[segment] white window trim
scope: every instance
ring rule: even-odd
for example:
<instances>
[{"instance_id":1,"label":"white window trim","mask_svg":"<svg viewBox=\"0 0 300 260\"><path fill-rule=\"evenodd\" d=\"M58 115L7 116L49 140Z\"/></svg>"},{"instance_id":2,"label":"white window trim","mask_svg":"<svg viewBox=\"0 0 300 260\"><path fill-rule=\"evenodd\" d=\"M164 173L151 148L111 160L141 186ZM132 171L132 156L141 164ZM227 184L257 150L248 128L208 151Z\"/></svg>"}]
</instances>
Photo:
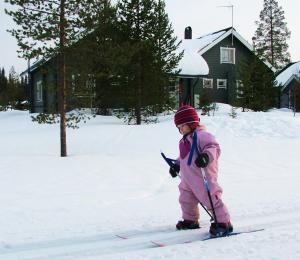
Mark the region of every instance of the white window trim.
<instances>
[{"instance_id":1,"label":"white window trim","mask_svg":"<svg viewBox=\"0 0 300 260\"><path fill-rule=\"evenodd\" d=\"M217 79L217 89L227 89L227 79ZM224 84L222 85L220 85L220 82L224 82Z\"/></svg>"},{"instance_id":2,"label":"white window trim","mask_svg":"<svg viewBox=\"0 0 300 260\"><path fill-rule=\"evenodd\" d=\"M225 47L220 47L220 63L223 64L223 63L228 64L235 64L235 48ZM222 52L226 50L228 51L232 50L233 52L233 61L227 60L223 60Z\"/></svg>"},{"instance_id":3,"label":"white window trim","mask_svg":"<svg viewBox=\"0 0 300 260\"><path fill-rule=\"evenodd\" d=\"M211 88L212 90L213 86L213 79L209 78L203 78L203 88ZM210 82L210 86L207 86L204 84L205 82L206 81Z\"/></svg>"},{"instance_id":4,"label":"white window trim","mask_svg":"<svg viewBox=\"0 0 300 260\"><path fill-rule=\"evenodd\" d=\"M42 80L38 80L40 81L37 81L36 86L36 101L40 102L43 101L43 89Z\"/></svg>"}]
</instances>

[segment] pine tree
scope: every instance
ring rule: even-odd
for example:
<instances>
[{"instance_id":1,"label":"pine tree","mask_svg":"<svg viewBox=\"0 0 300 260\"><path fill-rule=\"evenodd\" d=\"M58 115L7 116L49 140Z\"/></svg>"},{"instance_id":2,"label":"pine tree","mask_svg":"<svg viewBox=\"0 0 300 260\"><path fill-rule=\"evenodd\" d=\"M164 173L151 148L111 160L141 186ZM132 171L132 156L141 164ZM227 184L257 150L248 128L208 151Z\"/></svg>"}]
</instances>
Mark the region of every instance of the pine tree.
<instances>
[{"instance_id":1,"label":"pine tree","mask_svg":"<svg viewBox=\"0 0 300 260\"><path fill-rule=\"evenodd\" d=\"M210 90L206 88L202 88L201 91L201 93L199 101L199 105L202 111L201 113L202 115L206 115L210 116L210 111L214 109L215 105L213 104L213 100Z\"/></svg>"},{"instance_id":2,"label":"pine tree","mask_svg":"<svg viewBox=\"0 0 300 260\"><path fill-rule=\"evenodd\" d=\"M238 76L241 82L240 86L237 90L238 97L234 103L244 108L243 109L247 108L256 111L265 111L273 107L276 107L277 97L277 90L278 90L275 86L275 77L272 71L266 67L264 63L261 60L254 56L250 61L246 62L242 62L239 69Z\"/></svg>"},{"instance_id":3,"label":"pine tree","mask_svg":"<svg viewBox=\"0 0 300 260\"><path fill-rule=\"evenodd\" d=\"M59 66L58 70L59 88L58 86L60 125L61 157L67 156L66 141L66 127L67 121L66 114L67 106L66 102L68 93L67 69L68 63L66 60L68 54L68 49L75 45L78 47L83 45L75 44L95 29L87 23L87 16L90 20L96 15L92 8L106 0L25 0L4 0L16 8L5 12L13 18L18 27L14 29L9 30L13 36L17 39L18 46L20 47L20 55L25 58L30 59L42 57L46 60L57 57ZM49 122L49 117L45 120L36 120L40 122ZM75 116L74 120L78 122L79 118ZM44 119L44 114L40 118Z\"/></svg>"},{"instance_id":4,"label":"pine tree","mask_svg":"<svg viewBox=\"0 0 300 260\"><path fill-rule=\"evenodd\" d=\"M242 61L239 67L238 68L238 78L236 86L236 91L235 95L233 99L234 100L233 105L239 106L242 107L242 111L244 112L246 108L251 108L251 101L253 98L253 90L252 77L254 68L254 64L253 60L249 60L245 61Z\"/></svg>"},{"instance_id":5,"label":"pine tree","mask_svg":"<svg viewBox=\"0 0 300 260\"><path fill-rule=\"evenodd\" d=\"M5 70L3 67L0 72L0 111L2 110L6 110L6 109L8 102L7 89L7 85L8 81L6 76L5 74Z\"/></svg>"},{"instance_id":6,"label":"pine tree","mask_svg":"<svg viewBox=\"0 0 300 260\"><path fill-rule=\"evenodd\" d=\"M156 69L155 79L157 80L156 87L155 97L155 101L159 106L161 110L165 110L165 106L171 106L173 100L170 100L169 91L166 87L169 83L170 79L170 75L176 75L177 71L175 69L178 63L184 54L176 52L181 42L178 41L177 37L174 36L174 31L170 22L168 16L165 11L165 2L160 0L156 1L158 2L154 2L155 7L154 8L155 19L154 24L155 29L154 32L154 42L153 40L154 50L155 63L154 65Z\"/></svg>"},{"instance_id":7,"label":"pine tree","mask_svg":"<svg viewBox=\"0 0 300 260\"><path fill-rule=\"evenodd\" d=\"M26 96L25 95L25 90L23 87L21 80L19 76L16 72L13 65L9 71L8 79L7 77L6 77L4 68L3 67L0 71L0 110L7 110L8 108L13 109L19 109L20 107L21 102L25 100Z\"/></svg>"},{"instance_id":8,"label":"pine tree","mask_svg":"<svg viewBox=\"0 0 300 260\"><path fill-rule=\"evenodd\" d=\"M5 88L5 84L6 86L5 81L6 83L5 71L3 67L0 71L0 95L1 93Z\"/></svg>"},{"instance_id":9,"label":"pine tree","mask_svg":"<svg viewBox=\"0 0 300 260\"><path fill-rule=\"evenodd\" d=\"M138 0L120 0L117 6L120 31L124 48L123 49L124 65L120 71L119 79L122 83L123 95L127 99L123 101L129 113L129 121L134 119L136 124L141 124L142 121L148 121L150 116L158 113L168 101L167 93L168 79L182 56L174 53L180 43L176 43L177 38L173 36L173 30L166 13L164 1Z\"/></svg>"},{"instance_id":10,"label":"pine tree","mask_svg":"<svg viewBox=\"0 0 300 260\"><path fill-rule=\"evenodd\" d=\"M13 109L18 109L20 106L21 102L25 100L25 92L21 84L21 80L19 76L16 72L13 66L12 66L9 72L8 83L7 92L8 98L8 102L9 106Z\"/></svg>"},{"instance_id":11,"label":"pine tree","mask_svg":"<svg viewBox=\"0 0 300 260\"><path fill-rule=\"evenodd\" d=\"M117 6L120 32L122 32L123 44L125 53L124 54L129 64L125 64L121 79L124 84L127 77L127 84L124 86L126 101L125 101L129 111L129 121L135 120L137 125L142 123L142 97L149 83L149 78L146 79L146 66L149 67L149 62L153 61L149 54L150 51L149 46L149 35L151 26L151 22L153 19L153 10L154 8L153 1L147 0L120 0Z\"/></svg>"},{"instance_id":12,"label":"pine tree","mask_svg":"<svg viewBox=\"0 0 300 260\"><path fill-rule=\"evenodd\" d=\"M256 25L258 26L252 39L254 48L258 56L259 57L273 65L277 70L283 67L290 62L290 55L288 51L288 46L287 41L290 37L290 32L287 27L285 20L284 12L281 6L278 6L278 2L275 0L264 0L264 6L262 11L260 12L259 21L256 21Z\"/></svg>"},{"instance_id":13,"label":"pine tree","mask_svg":"<svg viewBox=\"0 0 300 260\"><path fill-rule=\"evenodd\" d=\"M9 102L10 108L14 109L16 105L17 93L18 92L19 78L18 74L16 73L14 68L13 65L9 71L8 82L7 94L8 92Z\"/></svg>"},{"instance_id":14,"label":"pine tree","mask_svg":"<svg viewBox=\"0 0 300 260\"><path fill-rule=\"evenodd\" d=\"M90 22L98 23L94 26L95 30L86 38L84 43L86 52L80 56L89 57L89 66L87 66L89 72L93 77L95 87L94 92L95 94L94 107L97 108L97 113L106 115L109 114L109 108L114 108L120 105L119 96L119 86L115 84L115 80L118 76L118 68L123 64L122 55L122 49L120 46L120 33L118 30L116 12L116 8L111 5L110 1L104 1L102 5L96 5L93 9L96 14Z\"/></svg>"}]
</instances>

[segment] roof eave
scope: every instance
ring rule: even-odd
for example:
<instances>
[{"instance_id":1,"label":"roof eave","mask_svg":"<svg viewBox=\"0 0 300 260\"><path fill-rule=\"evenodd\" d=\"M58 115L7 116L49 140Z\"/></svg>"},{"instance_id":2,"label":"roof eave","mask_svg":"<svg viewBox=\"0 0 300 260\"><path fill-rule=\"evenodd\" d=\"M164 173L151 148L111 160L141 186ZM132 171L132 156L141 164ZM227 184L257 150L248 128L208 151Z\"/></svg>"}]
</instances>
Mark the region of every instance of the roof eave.
<instances>
[{"instance_id":1,"label":"roof eave","mask_svg":"<svg viewBox=\"0 0 300 260\"><path fill-rule=\"evenodd\" d=\"M198 54L202 55L203 54L230 35L232 34L240 41L252 52L254 51L253 46L247 41L237 32L232 28L229 30L214 41L202 49L198 51ZM276 70L269 62L265 61L263 61L272 71L274 74L276 71Z\"/></svg>"},{"instance_id":2,"label":"roof eave","mask_svg":"<svg viewBox=\"0 0 300 260\"><path fill-rule=\"evenodd\" d=\"M186 74L178 74L178 77L183 78L198 78L206 75L208 74L192 74L194 75Z\"/></svg>"},{"instance_id":3,"label":"roof eave","mask_svg":"<svg viewBox=\"0 0 300 260\"><path fill-rule=\"evenodd\" d=\"M300 83L300 78L296 75L294 74L290 76L290 77L285 83L281 89L281 91L284 91L287 87L292 81L294 79L298 82Z\"/></svg>"},{"instance_id":4,"label":"roof eave","mask_svg":"<svg viewBox=\"0 0 300 260\"><path fill-rule=\"evenodd\" d=\"M229 35L231 34L231 30L228 31L219 37L214 41L207 45L203 48L197 52L200 55L204 54L206 52L216 45L217 44L224 39Z\"/></svg>"}]
</instances>

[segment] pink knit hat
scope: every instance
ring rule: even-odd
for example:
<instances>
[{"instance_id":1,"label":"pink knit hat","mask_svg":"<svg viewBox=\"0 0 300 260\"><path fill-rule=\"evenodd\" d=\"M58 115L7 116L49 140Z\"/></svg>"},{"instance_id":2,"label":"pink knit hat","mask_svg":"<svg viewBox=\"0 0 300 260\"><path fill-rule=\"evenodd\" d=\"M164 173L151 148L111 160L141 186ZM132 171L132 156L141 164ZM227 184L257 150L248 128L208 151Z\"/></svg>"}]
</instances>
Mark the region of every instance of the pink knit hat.
<instances>
[{"instance_id":1,"label":"pink knit hat","mask_svg":"<svg viewBox=\"0 0 300 260\"><path fill-rule=\"evenodd\" d=\"M175 114L174 118L174 122L176 126L183 124L185 124L189 125L190 128L194 130L199 124L200 119L199 118L197 111L193 107L188 105L184 105L179 108Z\"/></svg>"}]
</instances>

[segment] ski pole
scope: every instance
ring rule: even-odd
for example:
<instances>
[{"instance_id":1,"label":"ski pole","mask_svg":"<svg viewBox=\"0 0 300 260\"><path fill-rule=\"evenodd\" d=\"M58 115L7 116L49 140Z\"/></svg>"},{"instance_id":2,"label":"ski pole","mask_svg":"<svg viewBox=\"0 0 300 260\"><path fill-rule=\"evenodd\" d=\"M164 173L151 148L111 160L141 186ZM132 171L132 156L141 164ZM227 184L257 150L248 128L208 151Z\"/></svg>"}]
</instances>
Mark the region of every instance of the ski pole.
<instances>
[{"instance_id":1,"label":"ski pole","mask_svg":"<svg viewBox=\"0 0 300 260\"><path fill-rule=\"evenodd\" d=\"M213 214L213 218L216 224L216 228L218 231L218 223L217 218L215 212L215 211L212 200L210 191L207 179L206 178L205 170L202 168L200 168L201 173L203 178L204 184L205 187L208 195L212 210Z\"/></svg>"},{"instance_id":2,"label":"ski pole","mask_svg":"<svg viewBox=\"0 0 300 260\"><path fill-rule=\"evenodd\" d=\"M206 178L205 170L204 169L200 167L200 169L204 183L204 185L208 195L211 207L213 215L214 222L216 223L216 227L218 230L218 222L216 216L215 211L212 200L210 191L208 182ZM200 153L198 149L197 142L197 134L198 133L194 132L192 137L193 141L191 150L190 155L188 159L188 165L191 165L193 154L195 150L196 152L199 157Z\"/></svg>"}]
</instances>

